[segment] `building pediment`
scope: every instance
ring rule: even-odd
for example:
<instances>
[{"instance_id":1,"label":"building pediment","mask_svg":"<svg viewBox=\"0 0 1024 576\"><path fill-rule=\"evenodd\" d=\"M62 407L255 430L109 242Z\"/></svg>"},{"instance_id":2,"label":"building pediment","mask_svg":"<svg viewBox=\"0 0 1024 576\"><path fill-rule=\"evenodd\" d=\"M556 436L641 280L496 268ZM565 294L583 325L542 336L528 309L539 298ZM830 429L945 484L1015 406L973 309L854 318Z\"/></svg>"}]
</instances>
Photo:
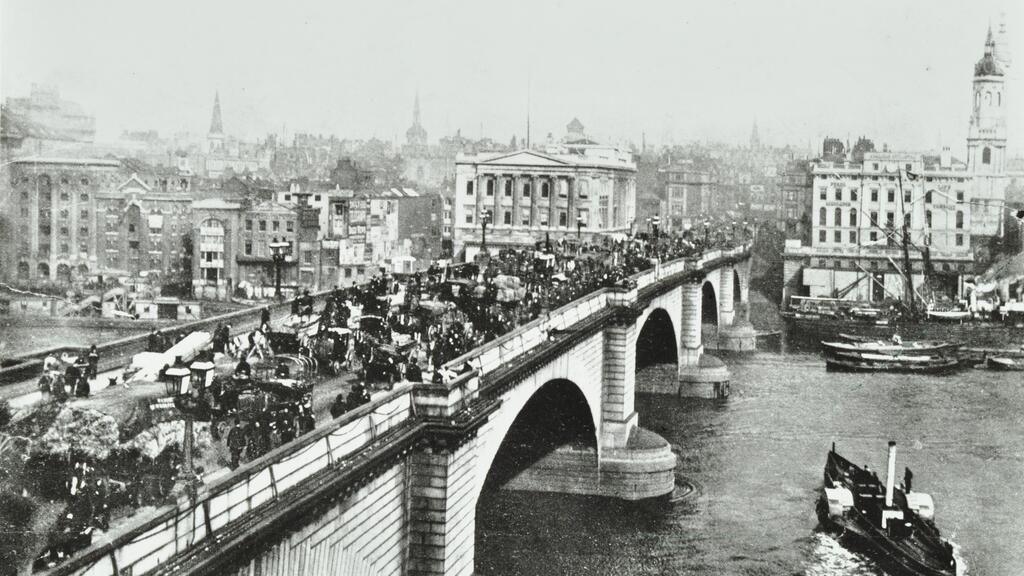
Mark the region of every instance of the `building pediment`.
<instances>
[{"instance_id":1,"label":"building pediment","mask_svg":"<svg viewBox=\"0 0 1024 576\"><path fill-rule=\"evenodd\" d=\"M118 186L119 191L141 192L146 193L151 192L151 187L144 182L136 173L133 173L131 177L125 182Z\"/></svg>"},{"instance_id":2,"label":"building pediment","mask_svg":"<svg viewBox=\"0 0 1024 576\"><path fill-rule=\"evenodd\" d=\"M549 156L532 151L524 150L504 155L499 156L480 162L479 165L492 166L549 166L553 167L566 166L572 166L571 163Z\"/></svg>"}]
</instances>

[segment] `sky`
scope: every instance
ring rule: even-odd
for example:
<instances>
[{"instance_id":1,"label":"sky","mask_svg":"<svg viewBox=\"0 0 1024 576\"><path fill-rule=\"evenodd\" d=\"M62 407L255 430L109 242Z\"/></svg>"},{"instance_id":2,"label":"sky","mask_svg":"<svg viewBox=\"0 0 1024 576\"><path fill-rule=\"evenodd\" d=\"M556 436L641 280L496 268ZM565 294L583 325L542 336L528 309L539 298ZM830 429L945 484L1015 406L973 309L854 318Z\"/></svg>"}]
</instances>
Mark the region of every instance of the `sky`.
<instances>
[{"instance_id":1,"label":"sky","mask_svg":"<svg viewBox=\"0 0 1024 576\"><path fill-rule=\"evenodd\" d=\"M0 96L27 96L33 83L49 83L96 116L99 139L112 139L125 130L157 129L162 134L207 132L214 94L219 91L226 133L248 139L301 132L404 141L416 92L420 95L423 124L432 140L460 129L466 137L523 138L529 109L533 138L564 135L566 123L578 116L592 136L604 142L668 144L699 140L745 143L756 119L763 142L818 148L824 135L855 139L862 134L900 150L934 150L946 144L962 156L970 113L973 64L982 56L987 26L997 27L1004 12L1014 62L1024 69L1024 3L1017 0L865 0L858 2L814 0L737 1L473 0L278 1L0 0ZM1012 68L1007 90L1011 153L1024 153L1024 74Z\"/></svg>"}]
</instances>

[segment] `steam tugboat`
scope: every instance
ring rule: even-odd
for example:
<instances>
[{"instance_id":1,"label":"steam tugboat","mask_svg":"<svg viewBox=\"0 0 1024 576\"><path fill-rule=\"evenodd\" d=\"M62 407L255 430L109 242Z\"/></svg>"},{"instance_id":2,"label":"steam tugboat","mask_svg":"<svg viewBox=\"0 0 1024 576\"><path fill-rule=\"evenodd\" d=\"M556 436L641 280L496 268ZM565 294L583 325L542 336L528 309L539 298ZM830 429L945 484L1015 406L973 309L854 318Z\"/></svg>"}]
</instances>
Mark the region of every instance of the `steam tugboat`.
<instances>
[{"instance_id":1,"label":"steam tugboat","mask_svg":"<svg viewBox=\"0 0 1024 576\"><path fill-rule=\"evenodd\" d=\"M956 576L957 564L951 545L943 539L934 523L934 504L930 495L912 491L912 472L906 468L903 486L895 487L896 450L895 442L889 441L886 484L882 484L877 475L866 467L858 467L836 453L834 443L828 455L824 471L824 488L817 505L817 514L823 527L838 534L844 544L862 549L887 568L901 574L936 576Z\"/></svg>"}]
</instances>

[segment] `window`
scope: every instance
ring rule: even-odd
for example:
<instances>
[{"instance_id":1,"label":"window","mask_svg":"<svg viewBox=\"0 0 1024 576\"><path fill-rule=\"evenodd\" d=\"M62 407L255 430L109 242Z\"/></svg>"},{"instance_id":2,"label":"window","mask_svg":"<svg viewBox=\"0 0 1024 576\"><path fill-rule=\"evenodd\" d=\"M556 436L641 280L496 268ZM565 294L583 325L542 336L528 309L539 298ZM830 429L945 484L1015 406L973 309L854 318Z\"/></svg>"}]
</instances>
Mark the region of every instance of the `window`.
<instances>
[{"instance_id":1,"label":"window","mask_svg":"<svg viewBox=\"0 0 1024 576\"><path fill-rule=\"evenodd\" d=\"M991 164L991 151L989 147L984 147L982 154L982 164Z\"/></svg>"},{"instance_id":2,"label":"window","mask_svg":"<svg viewBox=\"0 0 1024 576\"><path fill-rule=\"evenodd\" d=\"M835 200L837 201L841 201L842 199L842 189L840 188L836 188L835 191Z\"/></svg>"},{"instance_id":3,"label":"window","mask_svg":"<svg viewBox=\"0 0 1024 576\"><path fill-rule=\"evenodd\" d=\"M474 191L474 182L472 181L467 181L466 184L466 195L473 195Z\"/></svg>"},{"instance_id":4,"label":"window","mask_svg":"<svg viewBox=\"0 0 1024 576\"><path fill-rule=\"evenodd\" d=\"M531 193L531 187L530 183L524 183L522 193L522 197L525 198L529 198Z\"/></svg>"},{"instance_id":5,"label":"window","mask_svg":"<svg viewBox=\"0 0 1024 576\"><path fill-rule=\"evenodd\" d=\"M273 221L272 222L272 230L276 232L280 230L280 222L276 220L275 220Z\"/></svg>"},{"instance_id":6,"label":"window","mask_svg":"<svg viewBox=\"0 0 1024 576\"><path fill-rule=\"evenodd\" d=\"M932 203L932 191L927 191L925 197L925 203L929 204Z\"/></svg>"},{"instance_id":7,"label":"window","mask_svg":"<svg viewBox=\"0 0 1024 576\"><path fill-rule=\"evenodd\" d=\"M69 179L65 176L64 176L60 178L60 184L63 185L68 185L69 183Z\"/></svg>"},{"instance_id":8,"label":"window","mask_svg":"<svg viewBox=\"0 0 1024 576\"><path fill-rule=\"evenodd\" d=\"M472 208L468 207L467 208L465 216L465 221L468 225L473 223L473 217Z\"/></svg>"},{"instance_id":9,"label":"window","mask_svg":"<svg viewBox=\"0 0 1024 576\"><path fill-rule=\"evenodd\" d=\"M886 226L891 228L894 227L895 223L894 212L887 212L886 217Z\"/></svg>"},{"instance_id":10,"label":"window","mask_svg":"<svg viewBox=\"0 0 1024 576\"><path fill-rule=\"evenodd\" d=\"M66 236L69 234L69 228L65 226L60 228L60 234Z\"/></svg>"},{"instance_id":11,"label":"window","mask_svg":"<svg viewBox=\"0 0 1024 576\"><path fill-rule=\"evenodd\" d=\"M858 193L857 189L851 189L850 192L850 197L851 201L857 201L858 199Z\"/></svg>"},{"instance_id":12,"label":"window","mask_svg":"<svg viewBox=\"0 0 1024 576\"><path fill-rule=\"evenodd\" d=\"M86 219L89 217L89 213L87 209L84 209L80 211L80 218L82 219Z\"/></svg>"},{"instance_id":13,"label":"window","mask_svg":"<svg viewBox=\"0 0 1024 576\"><path fill-rule=\"evenodd\" d=\"M857 211L854 207L854 209L851 209L849 218L850 226L857 226Z\"/></svg>"},{"instance_id":14,"label":"window","mask_svg":"<svg viewBox=\"0 0 1024 576\"><path fill-rule=\"evenodd\" d=\"M294 231L294 221L287 221L286 224L286 229L289 233Z\"/></svg>"},{"instance_id":15,"label":"window","mask_svg":"<svg viewBox=\"0 0 1024 576\"><path fill-rule=\"evenodd\" d=\"M561 198L566 198L568 195L568 182L565 182L565 186L560 186L562 185L557 186L558 190L558 196Z\"/></svg>"},{"instance_id":16,"label":"window","mask_svg":"<svg viewBox=\"0 0 1024 576\"><path fill-rule=\"evenodd\" d=\"M870 241L874 242L878 240L878 235L877 231L872 230L869 234L869 237Z\"/></svg>"},{"instance_id":17,"label":"window","mask_svg":"<svg viewBox=\"0 0 1024 576\"><path fill-rule=\"evenodd\" d=\"M549 225L549 215L546 211L542 211L539 216L539 222L540 226L544 226L545 227Z\"/></svg>"},{"instance_id":18,"label":"window","mask_svg":"<svg viewBox=\"0 0 1024 576\"><path fill-rule=\"evenodd\" d=\"M245 229L248 231L252 231L253 227L253 221L250 219L246 219L245 224Z\"/></svg>"},{"instance_id":19,"label":"window","mask_svg":"<svg viewBox=\"0 0 1024 576\"><path fill-rule=\"evenodd\" d=\"M851 244L857 244L857 232L855 231L850 231L849 234L849 240Z\"/></svg>"},{"instance_id":20,"label":"window","mask_svg":"<svg viewBox=\"0 0 1024 576\"><path fill-rule=\"evenodd\" d=\"M128 244L129 248L133 250L138 250L139 248L139 241L137 240L132 240L128 242Z\"/></svg>"},{"instance_id":21,"label":"window","mask_svg":"<svg viewBox=\"0 0 1024 576\"><path fill-rule=\"evenodd\" d=\"M564 211L560 211L559 214L559 227L563 227L567 226L567 213Z\"/></svg>"},{"instance_id":22,"label":"window","mask_svg":"<svg viewBox=\"0 0 1024 576\"><path fill-rule=\"evenodd\" d=\"M906 164L905 165L905 170L909 171L912 170L912 164L908 163Z\"/></svg>"},{"instance_id":23,"label":"window","mask_svg":"<svg viewBox=\"0 0 1024 576\"><path fill-rule=\"evenodd\" d=\"M321 195L317 194L318 195L314 195L314 201L318 202L321 201Z\"/></svg>"},{"instance_id":24,"label":"window","mask_svg":"<svg viewBox=\"0 0 1024 576\"><path fill-rule=\"evenodd\" d=\"M925 227L927 228L931 228L932 226L932 211L930 210L926 210L925 213Z\"/></svg>"},{"instance_id":25,"label":"window","mask_svg":"<svg viewBox=\"0 0 1024 576\"><path fill-rule=\"evenodd\" d=\"M541 197L544 198L548 198L550 193L550 184L547 182L543 182L541 185Z\"/></svg>"},{"instance_id":26,"label":"window","mask_svg":"<svg viewBox=\"0 0 1024 576\"><path fill-rule=\"evenodd\" d=\"M136 230L135 224L129 224L128 229L129 233L134 233Z\"/></svg>"},{"instance_id":27,"label":"window","mask_svg":"<svg viewBox=\"0 0 1024 576\"><path fill-rule=\"evenodd\" d=\"M912 201L911 198L911 194L912 194L910 190L905 190L904 193L904 203L909 203Z\"/></svg>"},{"instance_id":28,"label":"window","mask_svg":"<svg viewBox=\"0 0 1024 576\"><path fill-rule=\"evenodd\" d=\"M827 200L827 188L822 186L819 190L819 199L822 200Z\"/></svg>"},{"instance_id":29,"label":"window","mask_svg":"<svg viewBox=\"0 0 1024 576\"><path fill-rule=\"evenodd\" d=\"M819 230L819 242L826 242L826 231L824 230Z\"/></svg>"},{"instance_id":30,"label":"window","mask_svg":"<svg viewBox=\"0 0 1024 576\"><path fill-rule=\"evenodd\" d=\"M264 220L260 220L259 223L259 231L266 231L267 227L266 226L266 221Z\"/></svg>"},{"instance_id":31,"label":"window","mask_svg":"<svg viewBox=\"0 0 1024 576\"><path fill-rule=\"evenodd\" d=\"M818 224L823 226L826 225L826 208L823 207L819 209L819 213Z\"/></svg>"},{"instance_id":32,"label":"window","mask_svg":"<svg viewBox=\"0 0 1024 576\"><path fill-rule=\"evenodd\" d=\"M957 211L955 218L955 225L956 229L963 229L964 225L964 213L961 211Z\"/></svg>"},{"instance_id":33,"label":"window","mask_svg":"<svg viewBox=\"0 0 1024 576\"><path fill-rule=\"evenodd\" d=\"M911 228L911 213L904 213L903 220L904 225L909 228L910 226Z\"/></svg>"},{"instance_id":34,"label":"window","mask_svg":"<svg viewBox=\"0 0 1024 576\"><path fill-rule=\"evenodd\" d=\"M872 212L871 211L869 219L870 218L869 224L873 226L877 226L879 222L878 217L878 212Z\"/></svg>"},{"instance_id":35,"label":"window","mask_svg":"<svg viewBox=\"0 0 1024 576\"><path fill-rule=\"evenodd\" d=\"M834 242L836 243L840 243L842 242L841 237L841 231L837 230L835 231L834 232Z\"/></svg>"},{"instance_id":36,"label":"window","mask_svg":"<svg viewBox=\"0 0 1024 576\"><path fill-rule=\"evenodd\" d=\"M512 223L512 212L507 210L503 212L503 221L505 225L511 225Z\"/></svg>"},{"instance_id":37,"label":"window","mask_svg":"<svg viewBox=\"0 0 1024 576\"><path fill-rule=\"evenodd\" d=\"M879 171L879 162L878 164L877 162L872 164L873 170L877 171L878 169Z\"/></svg>"},{"instance_id":38,"label":"window","mask_svg":"<svg viewBox=\"0 0 1024 576\"><path fill-rule=\"evenodd\" d=\"M495 187L495 179L488 179L486 187L486 196L493 196Z\"/></svg>"},{"instance_id":39,"label":"window","mask_svg":"<svg viewBox=\"0 0 1024 576\"><path fill-rule=\"evenodd\" d=\"M872 202L876 202L878 201L879 191L878 189L871 189L871 195L870 197Z\"/></svg>"},{"instance_id":40,"label":"window","mask_svg":"<svg viewBox=\"0 0 1024 576\"><path fill-rule=\"evenodd\" d=\"M835 208L834 213L834 226L842 226L842 212L840 208Z\"/></svg>"},{"instance_id":41,"label":"window","mask_svg":"<svg viewBox=\"0 0 1024 576\"><path fill-rule=\"evenodd\" d=\"M524 226L531 226L531 210L528 208L521 208L521 224Z\"/></svg>"},{"instance_id":42,"label":"window","mask_svg":"<svg viewBox=\"0 0 1024 576\"><path fill-rule=\"evenodd\" d=\"M245 254L248 255L252 255L252 242L250 241L246 241L245 244Z\"/></svg>"},{"instance_id":43,"label":"window","mask_svg":"<svg viewBox=\"0 0 1024 576\"><path fill-rule=\"evenodd\" d=\"M963 246L964 242L964 235L962 234L956 234L955 239L955 245L958 246Z\"/></svg>"},{"instance_id":44,"label":"window","mask_svg":"<svg viewBox=\"0 0 1024 576\"><path fill-rule=\"evenodd\" d=\"M513 193L513 183L511 179L506 179L505 184L504 193L506 197L511 197Z\"/></svg>"},{"instance_id":45,"label":"window","mask_svg":"<svg viewBox=\"0 0 1024 576\"><path fill-rule=\"evenodd\" d=\"M60 196L60 200L65 202L69 201L69 194L66 192L61 192Z\"/></svg>"},{"instance_id":46,"label":"window","mask_svg":"<svg viewBox=\"0 0 1024 576\"><path fill-rule=\"evenodd\" d=\"M964 200L964 192L963 190L960 190L956 191L956 198L957 202L963 202Z\"/></svg>"},{"instance_id":47,"label":"window","mask_svg":"<svg viewBox=\"0 0 1024 576\"><path fill-rule=\"evenodd\" d=\"M86 178L82 178L80 181L81 185L86 186L89 184L89 180Z\"/></svg>"},{"instance_id":48,"label":"window","mask_svg":"<svg viewBox=\"0 0 1024 576\"><path fill-rule=\"evenodd\" d=\"M20 212L21 216L26 217L30 216L29 215L29 209L28 207L24 205L20 207Z\"/></svg>"},{"instance_id":49,"label":"window","mask_svg":"<svg viewBox=\"0 0 1024 576\"><path fill-rule=\"evenodd\" d=\"M895 190L890 188L887 192L887 199L889 203L894 202L895 196Z\"/></svg>"}]
</instances>

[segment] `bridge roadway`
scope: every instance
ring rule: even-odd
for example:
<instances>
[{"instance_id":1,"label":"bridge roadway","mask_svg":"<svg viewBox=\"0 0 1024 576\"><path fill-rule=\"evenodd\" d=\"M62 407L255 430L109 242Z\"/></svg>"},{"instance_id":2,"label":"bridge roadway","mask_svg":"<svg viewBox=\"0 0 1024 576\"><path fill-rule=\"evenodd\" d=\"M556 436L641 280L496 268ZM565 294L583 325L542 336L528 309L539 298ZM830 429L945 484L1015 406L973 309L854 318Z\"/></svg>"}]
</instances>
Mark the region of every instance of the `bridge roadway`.
<instances>
[{"instance_id":1,"label":"bridge roadway","mask_svg":"<svg viewBox=\"0 0 1024 576\"><path fill-rule=\"evenodd\" d=\"M570 472L573 483L596 487L594 493L634 499L671 492L675 459L664 440L654 449L634 450L630 442L640 431L632 404L636 338L658 309L664 311L677 340L681 382L705 360L700 341L701 303L714 302L719 320L727 313L716 299L721 293L735 286L741 304L745 302L750 246L714 251L697 260L667 262L633 277L636 288L605 288L567 305L449 363L453 371L468 363L475 368L441 384L406 384L201 488L193 500L188 498L139 518L49 573L101 575L257 573L272 574L472 574L476 501L503 439L537 392L561 381L580 398L593 421L598 469Z\"/></svg>"}]
</instances>

